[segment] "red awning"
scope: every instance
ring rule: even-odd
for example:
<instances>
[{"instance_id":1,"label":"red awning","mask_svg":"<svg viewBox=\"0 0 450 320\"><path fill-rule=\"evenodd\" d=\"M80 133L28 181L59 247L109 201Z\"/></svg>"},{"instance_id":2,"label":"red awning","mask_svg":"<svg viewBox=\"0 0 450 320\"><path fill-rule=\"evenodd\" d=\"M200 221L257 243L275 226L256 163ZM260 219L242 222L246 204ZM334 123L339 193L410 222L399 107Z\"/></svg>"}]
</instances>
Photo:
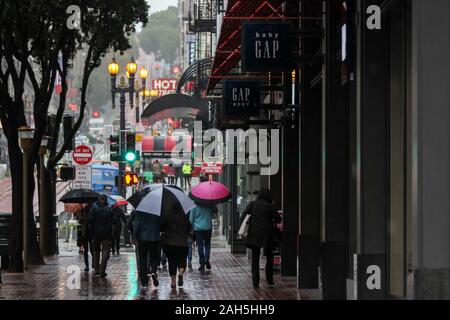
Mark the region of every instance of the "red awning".
<instances>
[{"instance_id":1,"label":"red awning","mask_svg":"<svg viewBox=\"0 0 450 320\"><path fill-rule=\"evenodd\" d=\"M287 0L230 0L226 11L221 29L218 43L208 85L208 91L213 89L238 63L240 59L241 41L241 22L262 19L282 19L282 4Z\"/></svg>"}]
</instances>

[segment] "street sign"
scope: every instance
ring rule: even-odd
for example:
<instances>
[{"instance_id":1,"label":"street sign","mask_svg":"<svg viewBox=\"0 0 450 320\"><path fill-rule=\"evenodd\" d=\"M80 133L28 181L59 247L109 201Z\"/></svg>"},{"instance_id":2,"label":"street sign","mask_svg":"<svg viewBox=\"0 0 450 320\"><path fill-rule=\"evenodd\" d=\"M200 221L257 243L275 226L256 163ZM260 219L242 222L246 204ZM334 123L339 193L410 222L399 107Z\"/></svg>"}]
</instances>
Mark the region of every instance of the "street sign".
<instances>
[{"instance_id":1,"label":"street sign","mask_svg":"<svg viewBox=\"0 0 450 320\"><path fill-rule=\"evenodd\" d=\"M215 162L203 162L202 165L201 172L205 174L221 174L223 171L223 164L221 163Z\"/></svg>"},{"instance_id":2,"label":"street sign","mask_svg":"<svg viewBox=\"0 0 450 320\"><path fill-rule=\"evenodd\" d=\"M78 145L75 149L73 153L73 160L79 165L85 165L89 164L92 160L93 156L93 153L91 149L87 146L83 145Z\"/></svg>"},{"instance_id":3,"label":"street sign","mask_svg":"<svg viewBox=\"0 0 450 320\"><path fill-rule=\"evenodd\" d=\"M92 189L92 168L91 166L83 165L79 165L77 166L76 167L76 176L74 181L73 182L73 188L76 189Z\"/></svg>"},{"instance_id":4,"label":"street sign","mask_svg":"<svg viewBox=\"0 0 450 320\"><path fill-rule=\"evenodd\" d=\"M158 96L161 96L173 93L175 93L177 88L178 79L174 78L158 78L160 79L156 79L152 80L152 89L156 91Z\"/></svg>"}]
</instances>

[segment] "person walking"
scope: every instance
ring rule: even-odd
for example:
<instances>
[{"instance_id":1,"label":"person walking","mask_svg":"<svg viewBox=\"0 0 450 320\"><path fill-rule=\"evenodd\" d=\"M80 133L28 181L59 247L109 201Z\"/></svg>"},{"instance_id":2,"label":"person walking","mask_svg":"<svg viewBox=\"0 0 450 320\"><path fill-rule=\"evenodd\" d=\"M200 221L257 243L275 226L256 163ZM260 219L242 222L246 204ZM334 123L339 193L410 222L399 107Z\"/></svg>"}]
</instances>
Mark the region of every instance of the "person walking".
<instances>
[{"instance_id":1,"label":"person walking","mask_svg":"<svg viewBox=\"0 0 450 320\"><path fill-rule=\"evenodd\" d=\"M214 209L213 205L207 206L196 203L197 206L191 210L190 215L190 222L192 226L194 231L198 249L199 261L199 271L204 273L205 269L211 270L210 259L211 241L213 225L212 224Z\"/></svg>"},{"instance_id":2,"label":"person walking","mask_svg":"<svg viewBox=\"0 0 450 320\"><path fill-rule=\"evenodd\" d=\"M95 270L95 276L107 277L106 271L107 263L110 257L112 234L112 229L114 217L112 210L108 205L106 195L101 195L98 200L95 206L90 210L88 219L89 227L92 232L93 242L93 266ZM100 260L100 251L101 253L101 263Z\"/></svg>"},{"instance_id":3,"label":"person walking","mask_svg":"<svg viewBox=\"0 0 450 320\"><path fill-rule=\"evenodd\" d=\"M185 187L190 189L191 187L191 186L192 167L190 163L184 163L182 170L183 174L184 182Z\"/></svg>"},{"instance_id":4,"label":"person walking","mask_svg":"<svg viewBox=\"0 0 450 320\"><path fill-rule=\"evenodd\" d=\"M253 203L247 207L241 218L241 225L247 214L250 214L248 234L246 241L246 246L252 250L252 277L253 285L255 289L259 287L260 277L259 265L261 248L263 248L266 259L266 264L265 268L266 280L269 285L274 285L273 274L273 240L275 229L274 225L279 222L276 208L272 202L272 196L270 190L266 189L262 189Z\"/></svg>"},{"instance_id":5,"label":"person walking","mask_svg":"<svg viewBox=\"0 0 450 320\"><path fill-rule=\"evenodd\" d=\"M155 288L159 285L157 274L157 268L159 260L160 223L160 217L155 215L143 213L135 213L134 217L133 236L134 241L137 242L138 251L137 251L139 263L139 278L142 286L141 293L143 294L147 293L149 280L148 274L150 274Z\"/></svg>"},{"instance_id":6,"label":"person walking","mask_svg":"<svg viewBox=\"0 0 450 320\"><path fill-rule=\"evenodd\" d=\"M92 208L93 204L89 203L87 206L80 210L79 216L80 232L80 242L83 249L83 252L85 267L84 271L87 272L89 271L89 251L93 257L93 253L92 234L90 229L88 225L88 221L89 213Z\"/></svg>"},{"instance_id":7,"label":"person walking","mask_svg":"<svg viewBox=\"0 0 450 320\"><path fill-rule=\"evenodd\" d=\"M171 162L169 165L167 174L168 178L168 182L170 185L174 185L175 183L175 168Z\"/></svg>"},{"instance_id":8,"label":"person walking","mask_svg":"<svg viewBox=\"0 0 450 320\"><path fill-rule=\"evenodd\" d=\"M114 219L113 218L112 237L112 254L120 254L120 239L122 232L122 221L125 225L127 224L123 210L119 207L117 206L113 206L112 210Z\"/></svg>"},{"instance_id":9,"label":"person walking","mask_svg":"<svg viewBox=\"0 0 450 320\"><path fill-rule=\"evenodd\" d=\"M180 187L183 188L184 188L184 185L183 180L184 180L182 172L182 164L181 162L175 165L175 181L174 185L177 185L178 183L178 179L180 182Z\"/></svg>"},{"instance_id":10,"label":"person walking","mask_svg":"<svg viewBox=\"0 0 450 320\"><path fill-rule=\"evenodd\" d=\"M178 286L182 287L184 282L183 275L186 269L186 259L188 252L188 237L191 230L191 225L188 217L183 211L181 207L178 203L169 203L164 209L167 213L161 217L161 243L168 260L169 270L169 274L171 278L171 287L172 289L176 288L177 272L178 270Z\"/></svg>"}]
</instances>

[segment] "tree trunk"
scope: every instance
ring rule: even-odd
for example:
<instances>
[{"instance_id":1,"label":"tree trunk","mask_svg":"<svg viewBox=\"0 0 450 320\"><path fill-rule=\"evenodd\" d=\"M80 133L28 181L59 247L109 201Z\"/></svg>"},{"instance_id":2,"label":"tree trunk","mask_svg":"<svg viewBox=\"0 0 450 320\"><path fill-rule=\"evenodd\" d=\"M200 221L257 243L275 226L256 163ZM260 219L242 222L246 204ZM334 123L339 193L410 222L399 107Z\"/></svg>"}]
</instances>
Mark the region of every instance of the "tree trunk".
<instances>
[{"instance_id":1,"label":"tree trunk","mask_svg":"<svg viewBox=\"0 0 450 320\"><path fill-rule=\"evenodd\" d=\"M42 177L43 179L44 196L45 198L43 206L43 211L45 212L39 214L45 214L47 219L48 225L48 229L43 232L47 232L46 238L47 240L46 247L47 249L44 255L47 256L55 255L56 253L54 241L56 241L54 232L53 227L53 216L57 213L55 212L56 204L56 196L52 190L55 189L53 185L55 183L52 178L52 173L53 169L44 169L45 175Z\"/></svg>"},{"instance_id":2,"label":"tree trunk","mask_svg":"<svg viewBox=\"0 0 450 320\"><path fill-rule=\"evenodd\" d=\"M14 272L23 272L22 247L22 204L21 200L22 188L22 181L21 176L23 171L22 168L22 153L19 147L17 136L16 139L8 139L8 146L12 186L12 213L11 230L10 253L9 271Z\"/></svg>"}]
</instances>

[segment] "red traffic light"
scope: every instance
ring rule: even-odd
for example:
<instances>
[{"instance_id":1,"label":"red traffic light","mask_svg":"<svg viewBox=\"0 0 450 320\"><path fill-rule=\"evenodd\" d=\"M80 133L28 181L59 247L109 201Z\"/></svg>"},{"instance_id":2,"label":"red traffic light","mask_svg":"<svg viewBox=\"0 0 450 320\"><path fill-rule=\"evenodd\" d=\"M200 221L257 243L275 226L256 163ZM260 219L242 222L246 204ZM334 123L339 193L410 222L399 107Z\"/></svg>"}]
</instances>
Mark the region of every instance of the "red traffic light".
<instances>
[{"instance_id":1,"label":"red traffic light","mask_svg":"<svg viewBox=\"0 0 450 320\"><path fill-rule=\"evenodd\" d=\"M94 118L98 118L100 115L101 114L97 111L95 111L92 113L92 117Z\"/></svg>"}]
</instances>

